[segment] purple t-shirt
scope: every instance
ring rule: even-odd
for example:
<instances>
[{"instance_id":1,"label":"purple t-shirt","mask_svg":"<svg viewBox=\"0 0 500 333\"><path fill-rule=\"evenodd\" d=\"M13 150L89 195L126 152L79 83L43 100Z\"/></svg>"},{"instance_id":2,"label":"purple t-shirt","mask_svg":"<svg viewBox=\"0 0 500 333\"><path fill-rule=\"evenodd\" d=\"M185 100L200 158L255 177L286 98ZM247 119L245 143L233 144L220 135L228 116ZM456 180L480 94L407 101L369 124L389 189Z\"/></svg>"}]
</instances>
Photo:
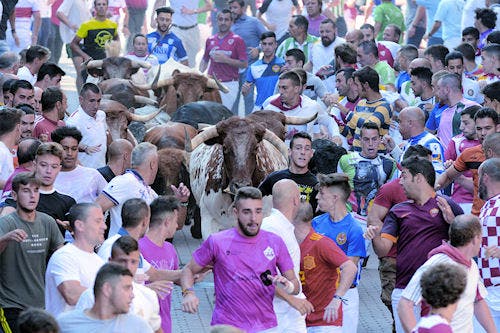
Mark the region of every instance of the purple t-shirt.
<instances>
[{"instance_id":1,"label":"purple t-shirt","mask_svg":"<svg viewBox=\"0 0 500 333\"><path fill-rule=\"evenodd\" d=\"M327 18L325 15L321 14L316 17L317 18L312 18L308 16L307 17L308 23L309 21L308 30L308 34L319 37L320 36L319 31L319 27L321 22Z\"/></svg>"},{"instance_id":2,"label":"purple t-shirt","mask_svg":"<svg viewBox=\"0 0 500 333\"><path fill-rule=\"evenodd\" d=\"M438 207L436 196L427 201L423 206L417 205L412 201L408 201L395 205L389 212L385 219L381 232L383 237L389 239L397 244L396 282L395 287L402 289L406 287L415 272L427 259L428 253L433 249L441 245L443 240L448 240L448 234L449 224L445 221L441 212ZM447 201L455 215L463 214L463 210L449 197L443 196Z\"/></svg>"},{"instance_id":3,"label":"purple t-shirt","mask_svg":"<svg viewBox=\"0 0 500 333\"><path fill-rule=\"evenodd\" d=\"M277 275L277 267L282 272L293 270L293 263L282 238L272 233L260 229L258 236L248 238L239 234L235 227L212 235L193 253L193 258L196 263L201 266L213 265L215 292L215 305L211 325L224 324L233 325L250 333L257 332L277 326L277 321L273 309L274 285L265 286L259 276L267 270L273 275Z\"/></svg>"},{"instance_id":4,"label":"purple t-shirt","mask_svg":"<svg viewBox=\"0 0 500 333\"><path fill-rule=\"evenodd\" d=\"M164 246L160 247L154 243L146 236L138 240L140 251L143 256L154 268L164 270L175 270L179 268L179 262L176 251L173 245L165 241L163 245ZM172 332L171 313L170 314L171 306L171 293L162 299L159 299L160 308L161 326L164 333L168 333Z\"/></svg>"}]
</instances>

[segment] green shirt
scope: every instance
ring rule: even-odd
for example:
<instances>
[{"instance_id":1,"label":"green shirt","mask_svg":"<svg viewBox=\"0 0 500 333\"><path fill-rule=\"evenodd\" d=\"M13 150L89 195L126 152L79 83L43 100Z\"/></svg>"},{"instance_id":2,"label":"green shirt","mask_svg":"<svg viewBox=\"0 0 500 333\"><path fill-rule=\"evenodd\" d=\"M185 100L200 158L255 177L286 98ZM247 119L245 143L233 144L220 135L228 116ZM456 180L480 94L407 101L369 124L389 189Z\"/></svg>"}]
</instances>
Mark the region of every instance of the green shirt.
<instances>
[{"instance_id":1,"label":"green shirt","mask_svg":"<svg viewBox=\"0 0 500 333\"><path fill-rule=\"evenodd\" d=\"M319 41L319 38L308 34L303 44L299 44L292 36L286 39L281 43L276 52L276 56L284 59L287 51L291 49L297 48L303 51L305 55L305 63L307 63L312 49L313 45Z\"/></svg>"},{"instance_id":2,"label":"green shirt","mask_svg":"<svg viewBox=\"0 0 500 333\"><path fill-rule=\"evenodd\" d=\"M402 32L406 29L404 21L404 17L400 9L391 2L383 2L376 7L373 12L373 16L375 23L381 23L381 27L379 31L376 40L383 40L383 32L386 26L390 24L395 24L400 28Z\"/></svg>"}]
</instances>

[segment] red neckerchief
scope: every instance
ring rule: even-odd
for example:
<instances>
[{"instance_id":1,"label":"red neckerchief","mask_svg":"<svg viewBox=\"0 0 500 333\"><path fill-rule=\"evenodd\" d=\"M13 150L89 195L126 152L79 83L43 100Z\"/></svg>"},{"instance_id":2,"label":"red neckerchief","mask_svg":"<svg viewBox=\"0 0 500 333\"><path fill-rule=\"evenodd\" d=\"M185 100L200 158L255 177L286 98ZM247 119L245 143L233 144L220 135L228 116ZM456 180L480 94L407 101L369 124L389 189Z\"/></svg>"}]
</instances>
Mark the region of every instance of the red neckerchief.
<instances>
[{"instance_id":1,"label":"red neckerchief","mask_svg":"<svg viewBox=\"0 0 500 333\"><path fill-rule=\"evenodd\" d=\"M270 104L275 106L281 110L285 112L288 111L295 109L300 106L301 106L302 98L303 97L299 96L299 102L295 105L291 107L289 107L283 104L280 97L278 97L270 102Z\"/></svg>"}]
</instances>

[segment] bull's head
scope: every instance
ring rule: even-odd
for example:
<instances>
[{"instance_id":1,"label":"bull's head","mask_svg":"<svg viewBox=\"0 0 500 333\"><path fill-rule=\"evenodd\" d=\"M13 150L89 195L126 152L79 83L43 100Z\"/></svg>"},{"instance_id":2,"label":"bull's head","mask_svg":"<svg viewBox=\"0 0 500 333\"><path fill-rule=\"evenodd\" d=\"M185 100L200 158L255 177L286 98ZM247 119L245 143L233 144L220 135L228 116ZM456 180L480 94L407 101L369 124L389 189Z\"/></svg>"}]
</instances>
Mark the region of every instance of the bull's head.
<instances>
[{"instance_id":1,"label":"bull's head","mask_svg":"<svg viewBox=\"0 0 500 333\"><path fill-rule=\"evenodd\" d=\"M86 65L87 70L91 75L96 76L102 76L103 80L106 80L111 78L128 79L139 70L139 68L149 68L152 66L146 62L132 60L124 57L109 57L102 60L93 60L89 61Z\"/></svg>"},{"instance_id":2,"label":"bull's head","mask_svg":"<svg viewBox=\"0 0 500 333\"><path fill-rule=\"evenodd\" d=\"M205 142L211 140L222 145L223 149L225 171L223 187L227 186L226 192L235 193L240 188L244 186L257 186L262 179L256 179L256 153L258 144L260 144L262 140L266 140L274 146L286 158L288 153L285 144L275 134L268 130L263 126L249 119L233 117L220 122L216 125L208 128L191 140L192 149Z\"/></svg>"},{"instance_id":3,"label":"bull's head","mask_svg":"<svg viewBox=\"0 0 500 333\"><path fill-rule=\"evenodd\" d=\"M280 112L271 111L267 110L261 110L250 113L247 117L254 120L258 123L263 124L268 129L278 136L282 140L284 140L287 131L286 129L286 125L303 125L308 123L312 121L317 117L317 113L316 113L309 117L305 117L287 116Z\"/></svg>"}]
</instances>

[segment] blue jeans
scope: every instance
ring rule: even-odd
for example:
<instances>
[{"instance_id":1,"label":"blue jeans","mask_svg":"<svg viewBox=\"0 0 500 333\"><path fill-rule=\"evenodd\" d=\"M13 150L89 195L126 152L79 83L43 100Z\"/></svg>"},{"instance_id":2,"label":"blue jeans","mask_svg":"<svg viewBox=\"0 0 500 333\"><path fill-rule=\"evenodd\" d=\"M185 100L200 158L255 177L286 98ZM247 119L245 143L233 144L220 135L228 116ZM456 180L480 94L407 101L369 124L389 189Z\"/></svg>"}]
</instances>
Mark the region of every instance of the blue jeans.
<instances>
[{"instance_id":1,"label":"blue jeans","mask_svg":"<svg viewBox=\"0 0 500 333\"><path fill-rule=\"evenodd\" d=\"M58 64L60 59L63 45L63 42L60 36L59 27L59 26L52 23L51 24L51 32L49 40L49 47L51 51L51 54L50 61L56 64Z\"/></svg>"},{"instance_id":2,"label":"blue jeans","mask_svg":"<svg viewBox=\"0 0 500 333\"><path fill-rule=\"evenodd\" d=\"M428 46L435 45L443 44L444 42L444 40L442 38L438 37L430 37L427 44Z\"/></svg>"},{"instance_id":3,"label":"blue jeans","mask_svg":"<svg viewBox=\"0 0 500 333\"><path fill-rule=\"evenodd\" d=\"M239 74L239 83L238 94L235 102L232 109L232 111L236 116L238 113L238 109L241 93L242 86L246 81L246 77L248 68L244 72ZM254 89L252 88L249 93L245 96L244 97L244 101L245 115L249 114L253 111L254 107Z\"/></svg>"},{"instance_id":4,"label":"blue jeans","mask_svg":"<svg viewBox=\"0 0 500 333\"><path fill-rule=\"evenodd\" d=\"M45 17L41 19L41 24L38 36L38 45L44 46L45 47L50 48L49 39L51 31L51 26L50 17Z\"/></svg>"},{"instance_id":5,"label":"blue jeans","mask_svg":"<svg viewBox=\"0 0 500 333\"><path fill-rule=\"evenodd\" d=\"M418 48L421 42L422 38L425 33L426 29L423 27L416 27L415 30L415 34L411 37L408 38L407 42L408 46L410 44L415 46ZM431 39L433 38L429 38L429 42Z\"/></svg>"},{"instance_id":6,"label":"blue jeans","mask_svg":"<svg viewBox=\"0 0 500 333\"><path fill-rule=\"evenodd\" d=\"M133 37L137 34L141 32L141 30L144 20L146 9L130 8L128 8L129 17L128 28L130 32L130 35L127 41L127 50L130 51L132 50L133 41Z\"/></svg>"},{"instance_id":7,"label":"blue jeans","mask_svg":"<svg viewBox=\"0 0 500 333\"><path fill-rule=\"evenodd\" d=\"M10 49L7 42L5 41L7 40L0 40L0 55L6 52L10 51Z\"/></svg>"}]
</instances>

